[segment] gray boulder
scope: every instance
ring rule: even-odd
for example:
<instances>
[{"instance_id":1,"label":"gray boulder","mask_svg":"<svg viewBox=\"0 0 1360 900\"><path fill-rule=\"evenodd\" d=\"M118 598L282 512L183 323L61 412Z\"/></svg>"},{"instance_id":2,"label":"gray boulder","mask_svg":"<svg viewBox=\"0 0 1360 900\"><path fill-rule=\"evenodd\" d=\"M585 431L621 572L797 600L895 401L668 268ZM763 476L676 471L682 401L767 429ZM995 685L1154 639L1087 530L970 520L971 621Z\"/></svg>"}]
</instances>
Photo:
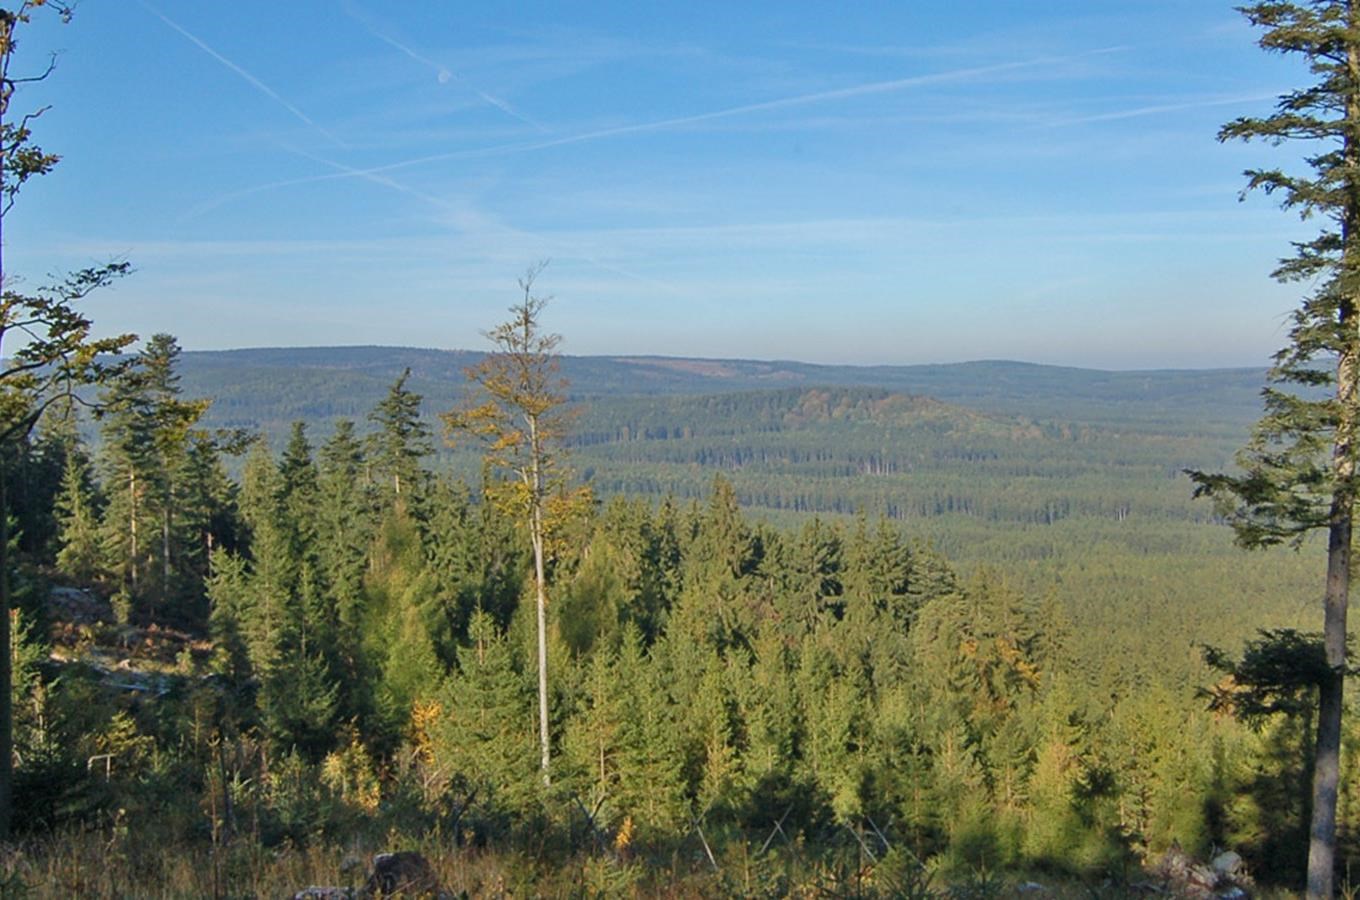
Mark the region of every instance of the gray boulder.
<instances>
[{"instance_id":1,"label":"gray boulder","mask_svg":"<svg viewBox=\"0 0 1360 900\"><path fill-rule=\"evenodd\" d=\"M428 861L419 853L412 851L400 851L374 855L372 869L364 890L368 896L384 898L400 896L445 898L452 896L444 891Z\"/></svg>"}]
</instances>

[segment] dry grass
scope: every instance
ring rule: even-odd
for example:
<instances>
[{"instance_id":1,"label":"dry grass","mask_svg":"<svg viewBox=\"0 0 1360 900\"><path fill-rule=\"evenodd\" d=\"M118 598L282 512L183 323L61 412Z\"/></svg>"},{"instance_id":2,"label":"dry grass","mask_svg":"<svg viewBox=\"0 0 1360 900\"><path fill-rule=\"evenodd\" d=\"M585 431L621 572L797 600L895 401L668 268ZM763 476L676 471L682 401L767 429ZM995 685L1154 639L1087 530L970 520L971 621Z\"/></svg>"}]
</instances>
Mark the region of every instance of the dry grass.
<instances>
[{"instance_id":1,"label":"dry grass","mask_svg":"<svg viewBox=\"0 0 1360 900\"><path fill-rule=\"evenodd\" d=\"M356 887L362 884L373 852L410 848L422 852L447 890L472 898L566 898L653 897L674 900L728 896L765 897L908 897L1082 900L1147 896L1135 888L1037 877L1044 889L1022 889L1028 877L973 879L950 885L932 878L929 892L893 892L864 870L851 879L823 868L778 864L773 867L751 867L749 851L721 856L723 872L715 872L707 860L679 852L647 861L583 855L552 861L517 851L457 848L430 837L414 840L393 834L381 847L320 845L303 848L264 848L244 840L225 847L168 845L115 828L111 835L88 831L49 836L0 851L0 900L11 898L284 898L309 885ZM1296 895L1281 890L1255 893L1258 900L1283 900Z\"/></svg>"}]
</instances>

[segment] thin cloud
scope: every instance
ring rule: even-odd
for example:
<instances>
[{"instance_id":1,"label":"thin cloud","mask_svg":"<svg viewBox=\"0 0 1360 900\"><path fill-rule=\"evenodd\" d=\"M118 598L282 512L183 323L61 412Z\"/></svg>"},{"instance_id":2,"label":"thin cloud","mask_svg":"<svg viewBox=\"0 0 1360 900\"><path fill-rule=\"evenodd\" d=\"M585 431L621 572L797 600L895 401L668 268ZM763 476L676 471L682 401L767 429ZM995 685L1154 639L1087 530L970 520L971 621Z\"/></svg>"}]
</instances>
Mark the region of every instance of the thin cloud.
<instances>
[{"instance_id":1,"label":"thin cloud","mask_svg":"<svg viewBox=\"0 0 1360 900\"><path fill-rule=\"evenodd\" d=\"M347 14L361 24L370 35L396 49L414 61L433 69L441 83L453 80L464 86L485 103L494 107L509 116L546 134L550 129L519 111L505 101L478 88L449 68L436 61L424 56L380 29L351 2L344 2L343 7Z\"/></svg>"},{"instance_id":2,"label":"thin cloud","mask_svg":"<svg viewBox=\"0 0 1360 900\"><path fill-rule=\"evenodd\" d=\"M289 150L297 155L337 170L337 177L351 177L360 178L430 204L443 209L449 209L453 206L446 201L433 195L419 191L376 172L356 168L291 146Z\"/></svg>"},{"instance_id":3,"label":"thin cloud","mask_svg":"<svg viewBox=\"0 0 1360 900\"><path fill-rule=\"evenodd\" d=\"M239 76L249 84L284 108L301 121L340 146L344 146L344 142L316 122L300 109L258 78L217 51L205 42L143 0L138 0L141 6L168 26L190 41L210 56Z\"/></svg>"},{"instance_id":4,"label":"thin cloud","mask_svg":"<svg viewBox=\"0 0 1360 900\"><path fill-rule=\"evenodd\" d=\"M604 270L663 291L679 294L678 289L668 284L599 259L577 243L513 227L460 207L444 199L417 190L388 177L362 170L292 147L292 152L311 160L335 169L343 176L357 177L425 202L452 214L455 224L464 230L494 231L540 245L554 245L564 251L555 255L573 257Z\"/></svg>"},{"instance_id":5,"label":"thin cloud","mask_svg":"<svg viewBox=\"0 0 1360 900\"><path fill-rule=\"evenodd\" d=\"M1052 127L1057 127L1113 121L1157 115L1165 113L1227 106L1278 99L1279 93L1271 93L1217 98L1185 102L1153 105L1057 120L1046 123Z\"/></svg>"},{"instance_id":6,"label":"thin cloud","mask_svg":"<svg viewBox=\"0 0 1360 900\"><path fill-rule=\"evenodd\" d=\"M1109 47L1063 57L1045 57L1008 63L963 68L917 76L861 84L849 87L808 93L690 115L600 129L539 141L513 143L434 154L352 171L277 181L244 189L218 198L198 208L202 212L243 196L284 187L385 173L437 162L530 152L628 135L647 133L770 111L899 91L936 84L944 84L1067 62L1086 57L1119 52L1123 47Z\"/></svg>"}]
</instances>

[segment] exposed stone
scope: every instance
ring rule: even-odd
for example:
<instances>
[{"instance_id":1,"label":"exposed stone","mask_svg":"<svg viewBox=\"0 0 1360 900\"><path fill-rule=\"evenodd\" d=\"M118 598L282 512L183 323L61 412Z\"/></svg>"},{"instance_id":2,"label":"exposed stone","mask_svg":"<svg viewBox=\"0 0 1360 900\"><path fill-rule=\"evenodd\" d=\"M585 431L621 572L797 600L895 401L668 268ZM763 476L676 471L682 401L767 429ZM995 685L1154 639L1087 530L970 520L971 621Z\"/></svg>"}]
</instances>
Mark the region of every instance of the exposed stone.
<instances>
[{"instance_id":1,"label":"exposed stone","mask_svg":"<svg viewBox=\"0 0 1360 900\"><path fill-rule=\"evenodd\" d=\"M1154 868L1153 873L1173 896L1197 900L1246 900L1250 895L1248 890L1251 880L1239 855L1231 851L1218 854L1210 864L1200 863L1173 843Z\"/></svg>"},{"instance_id":2,"label":"exposed stone","mask_svg":"<svg viewBox=\"0 0 1360 900\"><path fill-rule=\"evenodd\" d=\"M412 851L393 852L374 855L372 870L365 888L367 894L376 897L408 896L413 897L448 897L428 861L419 853Z\"/></svg>"},{"instance_id":3,"label":"exposed stone","mask_svg":"<svg viewBox=\"0 0 1360 900\"><path fill-rule=\"evenodd\" d=\"M112 609L108 602L88 591L68 586L57 586L50 590L48 602L53 619L80 624L90 624L111 623L115 621Z\"/></svg>"},{"instance_id":4,"label":"exposed stone","mask_svg":"<svg viewBox=\"0 0 1360 900\"><path fill-rule=\"evenodd\" d=\"M1215 856L1211 863L1214 870L1223 878L1230 879L1235 885L1250 884L1251 880L1242 857L1234 851L1226 851Z\"/></svg>"}]
</instances>

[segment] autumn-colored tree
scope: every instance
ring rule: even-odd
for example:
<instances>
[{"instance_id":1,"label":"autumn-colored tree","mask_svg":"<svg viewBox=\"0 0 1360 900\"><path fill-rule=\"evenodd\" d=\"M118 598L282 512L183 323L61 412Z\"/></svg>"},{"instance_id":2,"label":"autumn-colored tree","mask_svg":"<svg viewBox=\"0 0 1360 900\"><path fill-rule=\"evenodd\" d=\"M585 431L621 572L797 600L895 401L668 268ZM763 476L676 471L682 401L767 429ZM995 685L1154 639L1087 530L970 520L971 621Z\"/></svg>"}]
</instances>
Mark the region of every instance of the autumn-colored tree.
<instances>
[{"instance_id":1,"label":"autumn-colored tree","mask_svg":"<svg viewBox=\"0 0 1360 900\"><path fill-rule=\"evenodd\" d=\"M550 781L550 747L547 666L546 516L549 496L560 480L560 451L567 427L565 383L558 373L557 349L562 337L542 330L540 318L548 299L534 295L533 286L545 263L531 267L518 282L524 298L510 308L511 318L485 334L496 349L479 363L467 369L467 377L480 391L468 404L442 415L450 444L460 435L468 434L484 442L488 467L511 476L508 481L487 485L488 496L519 516L528 526L534 559L538 650L539 728L542 776L546 784Z\"/></svg>"}]
</instances>

